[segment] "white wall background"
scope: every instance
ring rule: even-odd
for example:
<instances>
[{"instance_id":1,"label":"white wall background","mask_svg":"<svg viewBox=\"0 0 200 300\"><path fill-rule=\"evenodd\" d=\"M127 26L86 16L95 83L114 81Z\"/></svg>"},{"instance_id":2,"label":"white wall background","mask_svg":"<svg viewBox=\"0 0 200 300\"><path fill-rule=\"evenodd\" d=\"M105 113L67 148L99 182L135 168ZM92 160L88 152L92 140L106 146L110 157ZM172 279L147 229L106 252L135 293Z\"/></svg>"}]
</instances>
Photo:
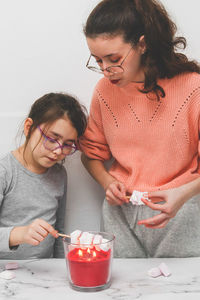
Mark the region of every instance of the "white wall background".
<instances>
[{"instance_id":1,"label":"white wall background","mask_svg":"<svg viewBox=\"0 0 200 300\"><path fill-rule=\"evenodd\" d=\"M91 10L99 1L95 0L16 0L0 0L0 128L0 156L17 146L15 139L19 126L27 114L32 103L44 94L50 92L67 92L77 96L84 105L89 109L90 102L93 89L100 75L88 71L85 66L89 53L82 30L82 26ZM80 162L80 154L78 153L66 160L66 167L68 171L69 181L66 217L66 233L78 228L84 230L98 230L100 225L101 209L104 192L87 173ZM178 26L178 32L186 37L188 41L187 53L189 57L199 60L199 53L200 45L199 30L200 22L199 18L200 4L199 0L161 0Z\"/></svg>"}]
</instances>

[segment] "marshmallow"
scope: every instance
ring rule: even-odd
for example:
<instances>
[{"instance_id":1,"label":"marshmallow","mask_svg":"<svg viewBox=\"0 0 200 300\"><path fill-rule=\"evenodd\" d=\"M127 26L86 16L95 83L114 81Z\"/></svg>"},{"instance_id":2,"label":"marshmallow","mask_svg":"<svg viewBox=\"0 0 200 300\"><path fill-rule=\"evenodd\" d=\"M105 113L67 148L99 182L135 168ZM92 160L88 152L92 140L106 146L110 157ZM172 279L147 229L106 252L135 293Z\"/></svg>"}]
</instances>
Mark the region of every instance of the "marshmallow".
<instances>
[{"instance_id":1,"label":"marshmallow","mask_svg":"<svg viewBox=\"0 0 200 300\"><path fill-rule=\"evenodd\" d=\"M18 263L14 262L9 262L11 263L7 263L5 266L6 271L7 270L11 270L18 269L19 266Z\"/></svg>"},{"instance_id":2,"label":"marshmallow","mask_svg":"<svg viewBox=\"0 0 200 300\"><path fill-rule=\"evenodd\" d=\"M171 274L171 272L168 267L165 263L161 263L159 266L159 268L162 274L166 277L170 276Z\"/></svg>"},{"instance_id":3,"label":"marshmallow","mask_svg":"<svg viewBox=\"0 0 200 300\"><path fill-rule=\"evenodd\" d=\"M15 273L11 271L6 270L6 271L1 272L0 274L0 278L8 280L15 278Z\"/></svg>"},{"instance_id":4,"label":"marshmallow","mask_svg":"<svg viewBox=\"0 0 200 300\"><path fill-rule=\"evenodd\" d=\"M79 240L81 245L92 245L93 240L94 236L95 235L88 232L83 232L80 237Z\"/></svg>"},{"instance_id":5,"label":"marshmallow","mask_svg":"<svg viewBox=\"0 0 200 300\"><path fill-rule=\"evenodd\" d=\"M106 252L107 251L110 249L110 245L109 240L103 238L101 244L99 246L100 249Z\"/></svg>"},{"instance_id":6,"label":"marshmallow","mask_svg":"<svg viewBox=\"0 0 200 300\"><path fill-rule=\"evenodd\" d=\"M103 238L101 235L97 234L95 235L91 233L87 232L83 232L79 230L76 230L70 234L71 240L71 244L72 244L70 249L72 249L76 246L74 245L78 245L84 248L84 246L87 247L92 248L94 245L97 251L98 250L108 251L110 249L110 245L109 240Z\"/></svg>"},{"instance_id":7,"label":"marshmallow","mask_svg":"<svg viewBox=\"0 0 200 300\"><path fill-rule=\"evenodd\" d=\"M134 190L131 196L130 201L130 203L131 201L133 205L145 205L142 201L141 199L143 198L149 201L148 197L148 193L146 192L142 192Z\"/></svg>"},{"instance_id":8,"label":"marshmallow","mask_svg":"<svg viewBox=\"0 0 200 300\"><path fill-rule=\"evenodd\" d=\"M102 236L97 234L97 235L94 236L93 243L95 245L100 244L102 241Z\"/></svg>"},{"instance_id":9,"label":"marshmallow","mask_svg":"<svg viewBox=\"0 0 200 300\"><path fill-rule=\"evenodd\" d=\"M148 271L148 275L155 278L161 275L162 275L162 273L159 267L155 267L153 268Z\"/></svg>"},{"instance_id":10,"label":"marshmallow","mask_svg":"<svg viewBox=\"0 0 200 300\"><path fill-rule=\"evenodd\" d=\"M102 236L97 234L96 236L95 234L93 241L93 245L95 245L96 250L100 251L101 250L100 247L102 240L103 239Z\"/></svg>"},{"instance_id":11,"label":"marshmallow","mask_svg":"<svg viewBox=\"0 0 200 300\"><path fill-rule=\"evenodd\" d=\"M163 276L167 277L171 275L171 272L168 267L165 263L161 263L158 267L153 268L148 271L148 275L152 277L157 277L163 275Z\"/></svg>"},{"instance_id":12,"label":"marshmallow","mask_svg":"<svg viewBox=\"0 0 200 300\"><path fill-rule=\"evenodd\" d=\"M71 243L74 244L79 244L80 243L79 238L81 235L82 231L78 230L73 231L70 235L71 239Z\"/></svg>"}]
</instances>

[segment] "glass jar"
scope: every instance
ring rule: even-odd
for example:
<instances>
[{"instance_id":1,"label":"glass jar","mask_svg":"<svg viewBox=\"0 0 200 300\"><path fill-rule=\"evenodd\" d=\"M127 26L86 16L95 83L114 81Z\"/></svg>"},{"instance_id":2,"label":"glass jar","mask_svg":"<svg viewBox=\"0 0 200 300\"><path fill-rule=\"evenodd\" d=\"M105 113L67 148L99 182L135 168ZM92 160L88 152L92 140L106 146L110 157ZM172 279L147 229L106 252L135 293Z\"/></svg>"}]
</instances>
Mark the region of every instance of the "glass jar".
<instances>
[{"instance_id":1,"label":"glass jar","mask_svg":"<svg viewBox=\"0 0 200 300\"><path fill-rule=\"evenodd\" d=\"M73 289L80 291L92 292L101 290L105 289L109 287L111 283L111 272L113 256L113 244L115 239L114 235L109 233L103 232L96 232L90 231L89 233L94 235L93 242L89 244L81 243L80 241L75 244L71 243L71 238L63 238L63 240L68 277L70 285Z\"/></svg>"}]
</instances>

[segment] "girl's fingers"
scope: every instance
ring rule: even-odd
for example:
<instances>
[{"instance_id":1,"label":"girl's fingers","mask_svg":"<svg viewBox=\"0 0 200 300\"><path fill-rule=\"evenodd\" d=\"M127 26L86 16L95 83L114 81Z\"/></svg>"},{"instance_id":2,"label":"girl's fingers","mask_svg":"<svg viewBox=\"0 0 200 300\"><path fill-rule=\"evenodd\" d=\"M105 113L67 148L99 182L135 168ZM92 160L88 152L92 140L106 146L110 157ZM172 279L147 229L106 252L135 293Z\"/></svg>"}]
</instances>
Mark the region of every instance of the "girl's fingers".
<instances>
[{"instance_id":1,"label":"girl's fingers","mask_svg":"<svg viewBox=\"0 0 200 300\"><path fill-rule=\"evenodd\" d=\"M50 233L53 237L57 238L58 236L57 231L53 228L54 227L50 225L50 224L43 220L42 219L40 224L46 231L47 229L48 233Z\"/></svg>"},{"instance_id":2,"label":"girl's fingers","mask_svg":"<svg viewBox=\"0 0 200 300\"><path fill-rule=\"evenodd\" d=\"M46 237L48 234L49 232L53 237L57 238L58 236L57 231L52 227L54 226L52 226L44 220L42 219L37 219L36 221L35 219L35 224L40 227L37 227L37 232L39 232L42 236Z\"/></svg>"},{"instance_id":3,"label":"girl's fingers","mask_svg":"<svg viewBox=\"0 0 200 300\"><path fill-rule=\"evenodd\" d=\"M48 231L43 228L42 226L38 226L35 230L37 233L43 237L46 237L48 235Z\"/></svg>"},{"instance_id":4,"label":"girl's fingers","mask_svg":"<svg viewBox=\"0 0 200 300\"><path fill-rule=\"evenodd\" d=\"M39 242L42 242L47 235L48 233L44 236L39 233L35 231L34 230L31 234L31 239L33 239Z\"/></svg>"},{"instance_id":5,"label":"girl's fingers","mask_svg":"<svg viewBox=\"0 0 200 300\"><path fill-rule=\"evenodd\" d=\"M31 238L29 244L34 245L32 246L36 246L40 244L40 241L37 240L33 238Z\"/></svg>"}]
</instances>

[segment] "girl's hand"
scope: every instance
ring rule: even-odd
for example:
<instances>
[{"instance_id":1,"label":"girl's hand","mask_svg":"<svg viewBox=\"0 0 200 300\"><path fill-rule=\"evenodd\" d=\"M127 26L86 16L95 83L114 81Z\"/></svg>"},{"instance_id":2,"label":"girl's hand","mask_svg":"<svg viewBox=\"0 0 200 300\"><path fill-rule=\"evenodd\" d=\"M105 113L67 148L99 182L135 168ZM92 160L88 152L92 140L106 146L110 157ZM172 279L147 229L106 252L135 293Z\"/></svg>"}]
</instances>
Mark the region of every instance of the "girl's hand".
<instances>
[{"instance_id":1,"label":"girl's hand","mask_svg":"<svg viewBox=\"0 0 200 300\"><path fill-rule=\"evenodd\" d=\"M130 201L126 198L126 189L123 183L120 182L116 180L114 180L107 186L106 191L106 199L110 205L121 205L128 202Z\"/></svg>"},{"instance_id":2,"label":"girl's hand","mask_svg":"<svg viewBox=\"0 0 200 300\"><path fill-rule=\"evenodd\" d=\"M143 199L142 200L145 204L146 205L151 208L151 209L160 211L160 213L153 217L144 220L140 220L138 223L139 225L143 225L149 228L161 228L165 227L170 220L171 218L175 217L180 208L181 208L186 201L190 198L183 187L178 187L180 188L176 188L168 190L161 191L151 192L148 193L148 197L150 201ZM162 204L157 204L160 202L165 202Z\"/></svg>"},{"instance_id":3,"label":"girl's hand","mask_svg":"<svg viewBox=\"0 0 200 300\"><path fill-rule=\"evenodd\" d=\"M34 246L38 245L46 238L48 234L50 234L54 237L57 238L58 236L57 232L52 226L42 219L36 219L30 224L26 226L18 227L13 228L13 229L10 234L10 247L13 246L26 243L27 244L34 245Z\"/></svg>"}]
</instances>

